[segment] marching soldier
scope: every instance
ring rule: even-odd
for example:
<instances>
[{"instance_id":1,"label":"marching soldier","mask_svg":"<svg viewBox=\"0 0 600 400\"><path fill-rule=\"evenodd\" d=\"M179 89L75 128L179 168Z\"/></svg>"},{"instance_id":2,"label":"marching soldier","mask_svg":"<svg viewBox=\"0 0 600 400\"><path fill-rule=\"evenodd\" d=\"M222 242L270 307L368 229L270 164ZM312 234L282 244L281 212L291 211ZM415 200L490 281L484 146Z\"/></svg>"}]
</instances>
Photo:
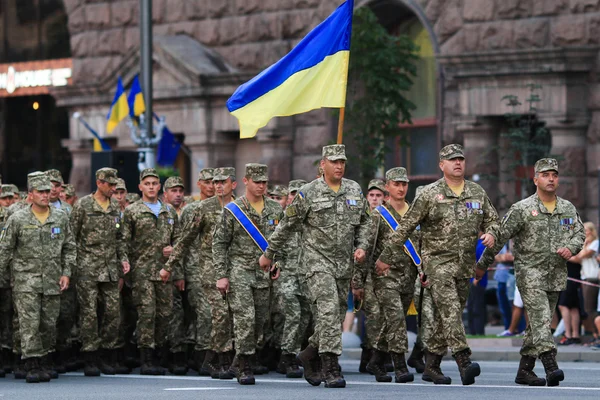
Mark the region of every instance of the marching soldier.
<instances>
[{"instance_id":1,"label":"marching soldier","mask_svg":"<svg viewBox=\"0 0 600 400\"><path fill-rule=\"evenodd\" d=\"M0 270L0 377L5 377L4 365L10 365L11 352L12 346L12 325L13 311L12 292L10 278L10 267L8 266L4 269ZM2 185L2 190L0 196L0 231L4 226L8 218L7 204L9 202L5 202L13 193L11 185Z\"/></svg>"},{"instance_id":2,"label":"marching soldier","mask_svg":"<svg viewBox=\"0 0 600 400\"><path fill-rule=\"evenodd\" d=\"M564 372L558 368L556 357L557 351L550 328L552 317L561 291L565 290L567 278L566 261L582 249L585 238L584 228L576 209L570 202L555 195L559 184L559 175L558 162L554 159L546 158L537 161L534 167L535 174L534 181L537 188L536 193L512 206L502 220L495 246L485 250L477 265L476 278L481 279L496 255L510 238L514 238L514 263L517 286L521 295L529 319L523 344L520 351L521 359L515 383L533 386L557 386L564 378ZM546 380L537 377L533 370L535 365L536 358L541 358L546 374Z\"/></svg>"},{"instance_id":3,"label":"marching soldier","mask_svg":"<svg viewBox=\"0 0 600 400\"><path fill-rule=\"evenodd\" d=\"M2 186L1 184L0 199L0 206L4 209L6 209L11 206L14 202L14 194L13 190L12 185L4 184Z\"/></svg>"},{"instance_id":4,"label":"marching soldier","mask_svg":"<svg viewBox=\"0 0 600 400\"><path fill-rule=\"evenodd\" d=\"M63 190L62 193L64 196L64 201L72 207L74 207L78 199L74 186L71 184L63 184L62 187Z\"/></svg>"},{"instance_id":5,"label":"marching soldier","mask_svg":"<svg viewBox=\"0 0 600 400\"><path fill-rule=\"evenodd\" d=\"M122 178L117 178L116 183L117 181L112 197L114 199L118 202L121 213L121 218L124 211L127 205L126 198L127 194L127 190L125 182Z\"/></svg>"}]
</instances>

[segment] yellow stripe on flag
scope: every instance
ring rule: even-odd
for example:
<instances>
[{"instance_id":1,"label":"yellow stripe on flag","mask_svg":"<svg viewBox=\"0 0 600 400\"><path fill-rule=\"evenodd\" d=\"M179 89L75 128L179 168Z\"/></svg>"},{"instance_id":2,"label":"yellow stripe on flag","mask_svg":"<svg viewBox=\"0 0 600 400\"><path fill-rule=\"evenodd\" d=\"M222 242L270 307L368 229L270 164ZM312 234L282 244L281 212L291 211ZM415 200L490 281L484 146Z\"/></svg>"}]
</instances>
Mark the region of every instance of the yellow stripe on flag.
<instances>
[{"instance_id":1,"label":"yellow stripe on flag","mask_svg":"<svg viewBox=\"0 0 600 400\"><path fill-rule=\"evenodd\" d=\"M140 92L135 95L134 106L134 116L139 116L145 112L145 104L143 96L144 95Z\"/></svg>"},{"instance_id":2,"label":"yellow stripe on flag","mask_svg":"<svg viewBox=\"0 0 600 400\"><path fill-rule=\"evenodd\" d=\"M102 145L98 139L93 139L93 151L96 152L103 151Z\"/></svg>"},{"instance_id":3,"label":"yellow stripe on flag","mask_svg":"<svg viewBox=\"0 0 600 400\"><path fill-rule=\"evenodd\" d=\"M414 303L414 300L411 301L408 311L407 312L408 317L409 316L413 316L418 315L418 313Z\"/></svg>"},{"instance_id":4,"label":"yellow stripe on flag","mask_svg":"<svg viewBox=\"0 0 600 400\"><path fill-rule=\"evenodd\" d=\"M111 111L110 117L107 121L107 128L106 126L107 133L111 134L116 127L119 123L121 121L129 115L129 106L124 92L114 105Z\"/></svg>"}]
</instances>

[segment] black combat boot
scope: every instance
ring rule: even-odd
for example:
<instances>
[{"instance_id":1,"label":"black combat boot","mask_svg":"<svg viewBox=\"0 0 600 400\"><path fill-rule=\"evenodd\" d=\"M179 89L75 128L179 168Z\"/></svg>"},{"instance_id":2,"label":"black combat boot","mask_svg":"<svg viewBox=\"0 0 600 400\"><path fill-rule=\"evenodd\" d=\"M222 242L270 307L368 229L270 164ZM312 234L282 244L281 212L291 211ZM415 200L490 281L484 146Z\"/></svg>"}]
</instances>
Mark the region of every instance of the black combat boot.
<instances>
[{"instance_id":1,"label":"black combat boot","mask_svg":"<svg viewBox=\"0 0 600 400\"><path fill-rule=\"evenodd\" d=\"M114 366L111 361L112 360L110 356L110 350L103 349L97 352L97 365L101 372L106 375L116 375L116 370Z\"/></svg>"},{"instance_id":2,"label":"black combat boot","mask_svg":"<svg viewBox=\"0 0 600 400\"><path fill-rule=\"evenodd\" d=\"M234 353L234 356L230 365L229 372L230 372L235 376L233 377L238 377L239 375L239 368L240 370L239 363L239 355Z\"/></svg>"},{"instance_id":3,"label":"black combat boot","mask_svg":"<svg viewBox=\"0 0 600 400\"><path fill-rule=\"evenodd\" d=\"M470 385L475 383L475 377L480 376L480 367L478 363L471 362L470 357L471 353L470 349L467 348L453 355L457 364L460 373L461 379L463 385Z\"/></svg>"},{"instance_id":4,"label":"black combat boot","mask_svg":"<svg viewBox=\"0 0 600 400\"><path fill-rule=\"evenodd\" d=\"M136 345L132 343L126 343L124 350L125 350L125 358L123 363L129 368L133 369L141 366L140 357L138 353L138 350Z\"/></svg>"},{"instance_id":5,"label":"black combat boot","mask_svg":"<svg viewBox=\"0 0 600 400\"><path fill-rule=\"evenodd\" d=\"M169 354L170 354L168 348L165 346L157 346L154 350L153 354L154 356L153 360L153 364L156 369L158 375L166 375L167 370L168 366Z\"/></svg>"},{"instance_id":6,"label":"black combat boot","mask_svg":"<svg viewBox=\"0 0 600 400\"><path fill-rule=\"evenodd\" d=\"M282 356L284 359L286 378L303 378L303 373L298 364L297 358L295 354L288 354Z\"/></svg>"},{"instance_id":7,"label":"black combat boot","mask_svg":"<svg viewBox=\"0 0 600 400\"><path fill-rule=\"evenodd\" d=\"M53 357L52 353L41 357L40 362L40 368L43 373L47 374L50 378L51 379L58 379L59 375L57 371L55 369L53 363Z\"/></svg>"},{"instance_id":8,"label":"black combat boot","mask_svg":"<svg viewBox=\"0 0 600 400\"><path fill-rule=\"evenodd\" d=\"M540 358L544 366L546 374L546 380L548 386L558 386L560 381L564 381L564 374L562 370L558 368L556 357L557 351L554 349L541 354L540 353Z\"/></svg>"},{"instance_id":9,"label":"black combat boot","mask_svg":"<svg viewBox=\"0 0 600 400\"><path fill-rule=\"evenodd\" d=\"M393 362L391 356L389 352L384 352L383 363L384 361L384 370L387 372L393 372L394 370Z\"/></svg>"},{"instance_id":10,"label":"black combat boot","mask_svg":"<svg viewBox=\"0 0 600 400\"><path fill-rule=\"evenodd\" d=\"M338 356L333 353L327 353L329 352L320 354L321 361L322 365L322 369L323 379L326 388L343 388L346 386L346 382L340 373L338 362Z\"/></svg>"},{"instance_id":11,"label":"black combat boot","mask_svg":"<svg viewBox=\"0 0 600 400\"><path fill-rule=\"evenodd\" d=\"M5 348L3 349L2 350L2 364L0 367L1 368L3 369L5 373L11 373L13 370L14 356L11 349Z\"/></svg>"},{"instance_id":12,"label":"black combat boot","mask_svg":"<svg viewBox=\"0 0 600 400\"><path fill-rule=\"evenodd\" d=\"M535 386L546 386L546 380L537 376L534 371L535 364L536 360L535 357L529 356L521 356L521 358L517 375L515 379L515 383L524 385Z\"/></svg>"},{"instance_id":13,"label":"black combat boot","mask_svg":"<svg viewBox=\"0 0 600 400\"><path fill-rule=\"evenodd\" d=\"M395 378L395 383L405 383L414 381L414 375L408 371L405 359L404 353L400 353L390 352L394 366Z\"/></svg>"},{"instance_id":14,"label":"black combat boot","mask_svg":"<svg viewBox=\"0 0 600 400\"><path fill-rule=\"evenodd\" d=\"M211 376L211 378L218 379L218 375L220 370L220 366L218 365L218 361L215 352L211 350L207 350L201 367L201 371L200 375ZM213 378L213 374L215 377Z\"/></svg>"},{"instance_id":15,"label":"black combat boot","mask_svg":"<svg viewBox=\"0 0 600 400\"><path fill-rule=\"evenodd\" d=\"M6 356L5 349L2 349L0 352L0 378L4 378L6 374L5 367L7 364L6 360L5 359Z\"/></svg>"},{"instance_id":16,"label":"black combat boot","mask_svg":"<svg viewBox=\"0 0 600 400\"><path fill-rule=\"evenodd\" d=\"M141 363L140 372L141 375L160 375L159 371L158 371L153 359L154 357L154 350L151 348L139 348L140 355L140 359Z\"/></svg>"},{"instance_id":17,"label":"black combat boot","mask_svg":"<svg viewBox=\"0 0 600 400\"><path fill-rule=\"evenodd\" d=\"M24 360L24 368L26 372L26 376L25 379L27 383L40 383L40 375L39 358L35 357L29 358Z\"/></svg>"},{"instance_id":18,"label":"black combat boot","mask_svg":"<svg viewBox=\"0 0 600 400\"><path fill-rule=\"evenodd\" d=\"M407 365L415 369L417 373L423 373L425 369L425 364L423 360L424 354L421 344L417 342L414 343L413 349L407 361Z\"/></svg>"},{"instance_id":19,"label":"black combat boot","mask_svg":"<svg viewBox=\"0 0 600 400\"><path fill-rule=\"evenodd\" d=\"M443 355L434 354L426 350L426 364L425 369L422 376L422 381L432 382L435 384L451 384L451 378L444 375L443 374L440 367Z\"/></svg>"},{"instance_id":20,"label":"black combat boot","mask_svg":"<svg viewBox=\"0 0 600 400\"><path fill-rule=\"evenodd\" d=\"M230 352L221 352L223 353L218 353L218 357L220 366L219 375L219 379L227 380L235 378L235 373L232 372L230 368L231 364L231 356Z\"/></svg>"},{"instance_id":21,"label":"black combat boot","mask_svg":"<svg viewBox=\"0 0 600 400\"><path fill-rule=\"evenodd\" d=\"M57 351L53 353L52 352L53 357L54 367L56 371L60 374L63 374L67 372L66 365L65 366L66 357L66 353L63 351Z\"/></svg>"},{"instance_id":22,"label":"black combat boot","mask_svg":"<svg viewBox=\"0 0 600 400\"><path fill-rule=\"evenodd\" d=\"M304 377L307 381L307 382L313 386L319 386L323 379L320 367L320 358L317 349L311 345L308 345L304 350L299 353L297 357L300 363L304 369Z\"/></svg>"},{"instance_id":23,"label":"black combat boot","mask_svg":"<svg viewBox=\"0 0 600 400\"><path fill-rule=\"evenodd\" d=\"M97 356L96 352L82 352L83 357L84 361L84 375L90 377L95 377L100 376L101 372L98 366L97 361Z\"/></svg>"},{"instance_id":24,"label":"black combat boot","mask_svg":"<svg viewBox=\"0 0 600 400\"><path fill-rule=\"evenodd\" d=\"M384 363L385 352L381 351L377 349L373 349L371 358L369 362L366 367L368 372L375 376L376 382L391 382L392 380L391 376L387 375Z\"/></svg>"},{"instance_id":25,"label":"black combat boot","mask_svg":"<svg viewBox=\"0 0 600 400\"><path fill-rule=\"evenodd\" d=\"M210 376L210 371L206 370L203 369L204 362L206 358L207 354L207 350L203 350L199 351L195 351L194 353L195 363L197 366L197 370L199 375L202 376Z\"/></svg>"},{"instance_id":26,"label":"black combat boot","mask_svg":"<svg viewBox=\"0 0 600 400\"><path fill-rule=\"evenodd\" d=\"M282 353L279 360L276 370L277 373L282 374L286 374L286 355Z\"/></svg>"},{"instance_id":27,"label":"black combat boot","mask_svg":"<svg viewBox=\"0 0 600 400\"><path fill-rule=\"evenodd\" d=\"M26 379L27 372L28 372L25 366L25 360L22 359L20 353L19 355L15 355L15 362L13 367L14 377L16 379Z\"/></svg>"},{"instance_id":28,"label":"black combat boot","mask_svg":"<svg viewBox=\"0 0 600 400\"><path fill-rule=\"evenodd\" d=\"M255 354L251 355L250 360L254 375L259 375L268 374L269 372L269 368L261 362L260 358L258 357L257 352L260 350L256 350Z\"/></svg>"},{"instance_id":29,"label":"black combat boot","mask_svg":"<svg viewBox=\"0 0 600 400\"><path fill-rule=\"evenodd\" d=\"M110 350L110 354L111 364L114 366L116 374L130 374L132 370L124 363L125 355L124 348L118 348Z\"/></svg>"},{"instance_id":30,"label":"black combat boot","mask_svg":"<svg viewBox=\"0 0 600 400\"><path fill-rule=\"evenodd\" d=\"M255 385L255 380L249 355L238 355L239 363L239 373L237 377L237 380L240 385Z\"/></svg>"},{"instance_id":31,"label":"black combat boot","mask_svg":"<svg viewBox=\"0 0 600 400\"><path fill-rule=\"evenodd\" d=\"M172 354L172 365L171 372L175 375L186 375L188 371L188 366L186 356L187 356L186 352L177 352Z\"/></svg>"},{"instance_id":32,"label":"black combat boot","mask_svg":"<svg viewBox=\"0 0 600 400\"><path fill-rule=\"evenodd\" d=\"M368 373L367 366L371 358L372 354L372 349L367 348L366 344L362 343L361 346L362 349L359 367L359 372L362 373Z\"/></svg>"}]
</instances>

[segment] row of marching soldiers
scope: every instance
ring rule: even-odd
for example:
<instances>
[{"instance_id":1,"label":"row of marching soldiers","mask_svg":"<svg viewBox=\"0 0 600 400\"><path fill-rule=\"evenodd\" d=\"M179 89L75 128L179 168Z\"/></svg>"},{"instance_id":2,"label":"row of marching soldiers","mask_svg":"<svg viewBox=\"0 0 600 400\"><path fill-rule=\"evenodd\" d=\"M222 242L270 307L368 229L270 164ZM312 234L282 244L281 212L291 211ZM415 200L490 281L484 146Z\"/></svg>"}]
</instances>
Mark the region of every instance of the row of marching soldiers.
<instances>
[{"instance_id":1,"label":"row of marching soldiers","mask_svg":"<svg viewBox=\"0 0 600 400\"><path fill-rule=\"evenodd\" d=\"M72 208L59 198L63 181L58 170L28 174L28 198L9 207L0 236L0 263L3 309L14 308L14 318L2 314L2 346L15 354L15 365L6 367L29 382L48 381L64 371L82 368L86 377L129 372L135 366L145 375L186 374L189 367L218 380L236 378L240 384L255 384L254 376L274 368L292 378L304 377L312 386L346 387L338 360L342 350L341 325L346 313L348 291L380 311L378 330L371 334L372 354L366 368L379 381L391 381L385 370L386 352L391 355L396 383L414 381L404 357L408 349L405 316L415 293L423 293L421 338L410 362L425 379L439 385L451 383L439 366L449 346L458 366L463 384L472 384L480 373L479 365L472 361L461 318L473 271L477 238L488 248L477 265L476 275L479 279L505 240L524 234L522 255L536 248L535 257L526 260L533 270L519 280L518 260L514 263L530 320L516 382L534 385L547 384L532 371L537 356L543 361L549 386L565 378L556 363L556 349L543 322L566 279L565 259L580 250L583 240L581 221L572 205L554 194L559 181L557 161L545 158L536 164L537 195L548 204L528 199L514 205L525 212L509 212L500 226L497 213L481 186L464 179L465 159L461 145L448 145L440 151L440 167L445 177L425 188L410 207L406 200L408 180L405 168L394 168L386 172L388 201L371 213L359 184L344 178L346 158L344 145L325 146L320 164L322 176L311 182L290 181L287 195L276 187L267 198L268 166L261 164L246 164L243 179L245 194L236 199L233 194L238 184L234 167L201 170L198 183L202 199L185 205L184 184L178 176L167 179L162 197L159 174L152 168L141 171L138 189L143 194L128 205L126 187L113 168L96 170L97 191L78 200ZM537 222L556 227L542 238L526 229L530 221L516 220L529 212ZM537 259L549 234L557 250L555 256ZM564 274L542 275L549 261ZM3 351L5 365L10 355Z\"/></svg>"}]
</instances>

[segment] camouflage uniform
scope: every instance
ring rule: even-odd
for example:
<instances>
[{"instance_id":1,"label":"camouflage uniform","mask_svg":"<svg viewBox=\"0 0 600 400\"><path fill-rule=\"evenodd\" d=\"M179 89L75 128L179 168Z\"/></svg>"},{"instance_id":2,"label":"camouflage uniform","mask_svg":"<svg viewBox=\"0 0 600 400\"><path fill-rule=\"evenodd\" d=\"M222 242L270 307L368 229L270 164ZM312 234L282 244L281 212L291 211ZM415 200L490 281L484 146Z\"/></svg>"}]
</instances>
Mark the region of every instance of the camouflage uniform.
<instances>
[{"instance_id":1,"label":"camouflage uniform","mask_svg":"<svg viewBox=\"0 0 600 400\"><path fill-rule=\"evenodd\" d=\"M458 352L470 354L462 321L462 313L468 296L469 280L473 275L473 266L475 262L475 249L480 230L490 234L497 225L498 214L483 189L474 182L465 181L463 192L458 197L451 189L443 178L423 188L423 192L416 198L405 216L401 220L395 234L390 238L390 242L378 259L387 264L393 265L402 262L404 243L419 225L422 236L422 254L423 270L431 284L431 292L435 306L435 325L428 348L429 352L438 355L445 355L449 346L455 356ZM440 159L452 159L458 157L464 157L461 145L448 145L440 151Z\"/></svg>"},{"instance_id":2,"label":"camouflage uniform","mask_svg":"<svg viewBox=\"0 0 600 400\"><path fill-rule=\"evenodd\" d=\"M494 261L494 257L510 238L514 238L514 265L517 286L522 297L524 306L529 319L523 344L520 352L522 356L538 357L542 354L551 351L555 352L556 348L550 328L552 318L560 292L566 289L567 275L566 261L556 253L557 249L564 247L568 248L574 256L583 248L585 237L584 228L575 207L567 200L557 197L555 210L550 214L536 193L512 206L502 220L495 245L492 249L486 249L476 267L486 270ZM558 163L553 159L541 159L535 166L536 173L552 170L558 171Z\"/></svg>"},{"instance_id":3,"label":"camouflage uniform","mask_svg":"<svg viewBox=\"0 0 600 400\"><path fill-rule=\"evenodd\" d=\"M268 272L263 272L258 263L261 251L250 236L236 219L230 211L225 210L222 214L221 222L217 225L214 235L212 251L216 279L228 278L230 282L229 292L227 296L234 318L234 328L235 342L237 354L245 356L255 354L256 349L261 349L264 344L264 330L269 312L269 296L270 280ZM267 239L271 236L283 215L282 207L276 202L263 195L264 208L260 216L252 207L244 195L234 201L245 213ZM267 181L267 166L259 164L246 164L246 176L256 182Z\"/></svg>"},{"instance_id":4,"label":"camouflage uniform","mask_svg":"<svg viewBox=\"0 0 600 400\"><path fill-rule=\"evenodd\" d=\"M11 282L10 262L0 272L0 349L4 352L5 349L12 349L12 330L13 306ZM3 229L8 218L8 212L6 208L0 206L0 230Z\"/></svg>"},{"instance_id":5,"label":"camouflage uniform","mask_svg":"<svg viewBox=\"0 0 600 400\"><path fill-rule=\"evenodd\" d=\"M77 292L80 311L80 336L82 343L82 352L93 352L100 348L107 349L112 349L116 348L119 330L120 308L118 281L122 274L120 264L117 258L117 234L121 225L120 209L117 201L110 198L109 207L105 211L98 203L92 194L84 197L77 202L71 215L71 224L77 248ZM101 168L96 173L96 178L111 183L116 183L117 170L110 168ZM100 302L102 306L101 326L99 328L98 314Z\"/></svg>"},{"instance_id":6,"label":"camouflage uniform","mask_svg":"<svg viewBox=\"0 0 600 400\"><path fill-rule=\"evenodd\" d=\"M171 206L162 203L158 217L142 201L138 201L125 209L118 250L120 262L128 261L131 265L134 300L138 314L137 329L137 343L139 348L152 348L165 346L167 339L168 327L172 310L172 285L163 283L159 275L160 270L164 268L174 276L180 274L177 270L178 266L165 267L167 259L163 255L163 248L172 245L179 239L179 224L176 212ZM149 176L159 177L154 169L145 169L140 175L140 181Z\"/></svg>"},{"instance_id":7,"label":"camouflage uniform","mask_svg":"<svg viewBox=\"0 0 600 400\"><path fill-rule=\"evenodd\" d=\"M10 217L2 231L0 243L0 270L6 270L12 258L13 288L14 303L19 315L20 339L24 358L33 358L42 357L54 351L56 342L56 324L60 308L60 292L59 281L61 276L69 277L76 261L76 250L68 218L64 213L51 208L47 219L43 225L37 219L30 208L17 212ZM29 189L50 190L50 182L43 173L38 172L27 175Z\"/></svg>"}]
</instances>

